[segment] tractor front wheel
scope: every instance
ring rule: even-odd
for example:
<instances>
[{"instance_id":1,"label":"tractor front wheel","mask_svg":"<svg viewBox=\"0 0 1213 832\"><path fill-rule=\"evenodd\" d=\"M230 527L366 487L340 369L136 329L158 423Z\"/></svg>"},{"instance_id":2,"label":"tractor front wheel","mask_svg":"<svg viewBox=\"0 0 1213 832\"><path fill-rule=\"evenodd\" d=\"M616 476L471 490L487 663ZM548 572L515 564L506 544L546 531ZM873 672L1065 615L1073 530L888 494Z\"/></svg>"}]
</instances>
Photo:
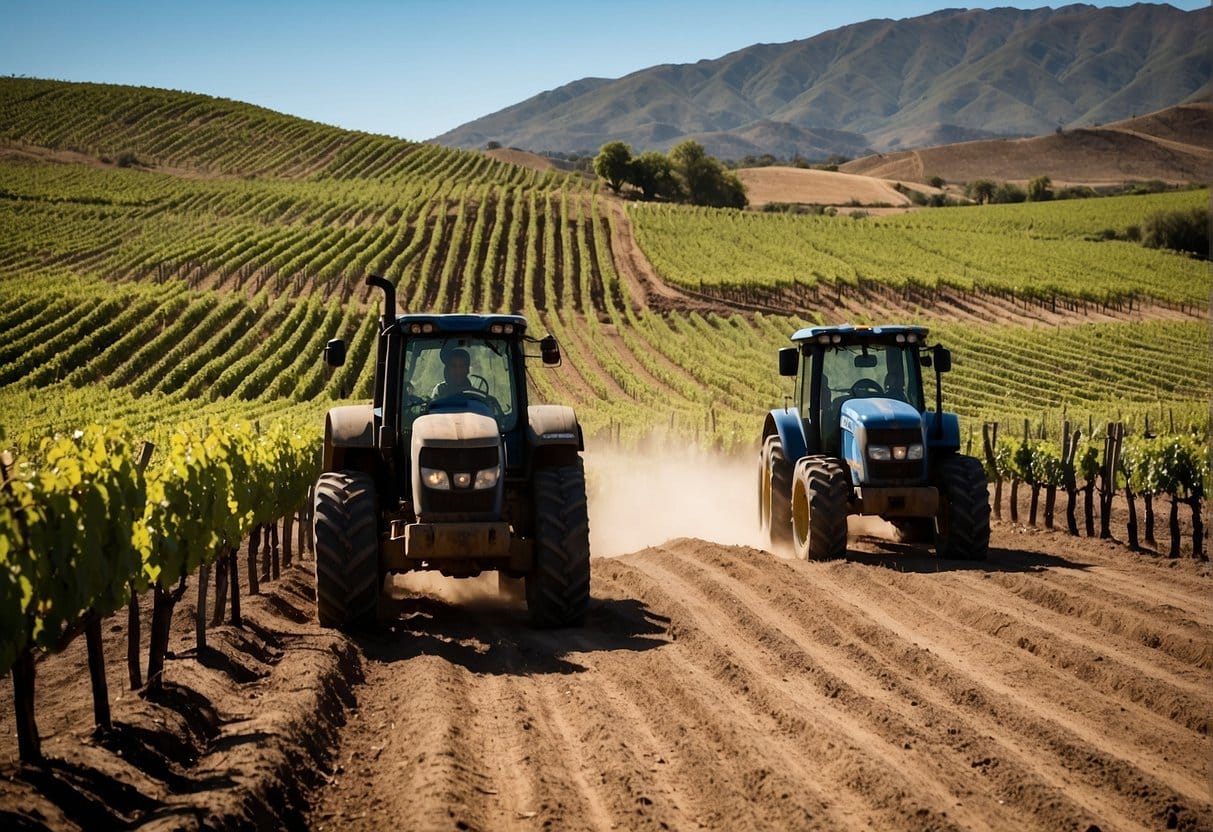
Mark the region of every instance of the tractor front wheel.
<instances>
[{"instance_id":1,"label":"tractor front wheel","mask_svg":"<svg viewBox=\"0 0 1213 832\"><path fill-rule=\"evenodd\" d=\"M777 435L770 435L764 442L759 458L759 471L758 494L760 535L765 542L773 548L786 546L792 543L791 500L793 471L785 456L780 439Z\"/></svg>"},{"instance_id":2,"label":"tractor front wheel","mask_svg":"<svg viewBox=\"0 0 1213 832\"><path fill-rule=\"evenodd\" d=\"M986 473L980 461L975 458L958 454L948 456L938 462L935 480L941 497L937 522L936 549L938 555L949 558L982 562L987 558L990 534L990 511Z\"/></svg>"},{"instance_id":3,"label":"tractor front wheel","mask_svg":"<svg viewBox=\"0 0 1213 832\"><path fill-rule=\"evenodd\" d=\"M329 472L321 475L314 490L313 517L317 617L321 625L342 630L353 630L373 624L377 613L380 585L378 562L378 502L373 480L368 474L353 472Z\"/></svg>"},{"instance_id":4,"label":"tractor front wheel","mask_svg":"<svg viewBox=\"0 0 1213 832\"><path fill-rule=\"evenodd\" d=\"M582 626L588 611L590 592L590 559L587 503L583 463L579 456L573 463L536 469L533 482L534 522L534 562L531 573L525 577L525 594L532 625L539 628L550 628Z\"/></svg>"},{"instance_id":5,"label":"tractor front wheel","mask_svg":"<svg viewBox=\"0 0 1213 832\"><path fill-rule=\"evenodd\" d=\"M841 558L846 555L848 503L850 485L847 469L835 458L809 455L797 463L792 485L791 507L792 543L798 557L808 560L824 560Z\"/></svg>"}]
</instances>

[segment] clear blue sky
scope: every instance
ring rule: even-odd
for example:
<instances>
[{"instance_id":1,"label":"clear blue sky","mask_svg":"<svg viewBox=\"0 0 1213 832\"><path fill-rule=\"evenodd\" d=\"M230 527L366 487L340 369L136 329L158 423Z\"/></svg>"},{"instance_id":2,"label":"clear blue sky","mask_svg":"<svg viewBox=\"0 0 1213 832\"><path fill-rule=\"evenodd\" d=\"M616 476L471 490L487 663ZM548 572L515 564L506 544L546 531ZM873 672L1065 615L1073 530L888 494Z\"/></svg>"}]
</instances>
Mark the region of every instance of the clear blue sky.
<instances>
[{"instance_id":1,"label":"clear blue sky","mask_svg":"<svg viewBox=\"0 0 1213 832\"><path fill-rule=\"evenodd\" d=\"M949 7L988 8L1062 6L1060 2L947 2L943 0L676 0L608 0L596 4L572 0L396 0L209 0L0 0L0 74L159 87L230 98L342 127L421 141L570 81L590 76L614 78L654 65L712 59L756 43L788 42L872 18L905 18ZM1188 10L1204 7L1209 0L1172 0L1171 5ZM1132 5L1114 0L1098 6Z\"/></svg>"}]
</instances>

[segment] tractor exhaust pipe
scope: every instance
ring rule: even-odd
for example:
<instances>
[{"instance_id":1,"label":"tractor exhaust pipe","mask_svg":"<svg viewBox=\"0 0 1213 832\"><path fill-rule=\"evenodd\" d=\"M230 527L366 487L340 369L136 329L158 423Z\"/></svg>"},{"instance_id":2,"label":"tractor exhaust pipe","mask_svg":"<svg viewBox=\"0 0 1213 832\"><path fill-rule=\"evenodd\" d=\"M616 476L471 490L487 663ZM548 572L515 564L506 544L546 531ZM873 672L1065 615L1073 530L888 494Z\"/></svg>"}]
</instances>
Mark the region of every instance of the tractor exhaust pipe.
<instances>
[{"instance_id":1,"label":"tractor exhaust pipe","mask_svg":"<svg viewBox=\"0 0 1213 832\"><path fill-rule=\"evenodd\" d=\"M371 275L366 278L366 284L381 289L384 294L384 303L382 321L384 331L395 323L396 307L396 294L394 285L380 275Z\"/></svg>"}]
</instances>

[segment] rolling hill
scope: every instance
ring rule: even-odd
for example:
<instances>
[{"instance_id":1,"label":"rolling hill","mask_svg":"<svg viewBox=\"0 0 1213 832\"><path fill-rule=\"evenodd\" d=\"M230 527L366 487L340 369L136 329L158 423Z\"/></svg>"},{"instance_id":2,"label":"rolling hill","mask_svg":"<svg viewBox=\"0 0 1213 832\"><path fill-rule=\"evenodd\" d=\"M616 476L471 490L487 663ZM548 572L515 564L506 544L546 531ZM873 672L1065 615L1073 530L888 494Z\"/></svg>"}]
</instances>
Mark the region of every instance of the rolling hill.
<instances>
[{"instance_id":1,"label":"rolling hill","mask_svg":"<svg viewBox=\"0 0 1213 832\"><path fill-rule=\"evenodd\" d=\"M1127 181L1155 179L1171 183L1206 182L1213 178L1213 104L1193 103L1171 107L1148 115L1100 126L1061 131L1033 138L973 141L863 157L840 166L841 172L911 182L924 182L937 175L949 182L965 182L983 178L1001 181L1023 181L1038 175L1048 175L1056 184L1079 183L1090 185L1119 184Z\"/></svg>"},{"instance_id":2,"label":"rolling hill","mask_svg":"<svg viewBox=\"0 0 1213 832\"><path fill-rule=\"evenodd\" d=\"M1207 99L1213 88L1206 37L1213 11L1184 12L1167 5L1139 4L1121 9L1074 5L1058 9L947 10L903 20L872 20L788 43L754 45L710 61L653 67L616 79L584 78L457 127L433 140L453 147L478 148L491 141L538 152L594 152L606 141L620 139L641 150L665 150L682 139L696 139L713 155L730 160L763 153L819 159L835 154L848 156L984 138L1029 136L1124 119L1179 103Z\"/></svg>"}]
</instances>

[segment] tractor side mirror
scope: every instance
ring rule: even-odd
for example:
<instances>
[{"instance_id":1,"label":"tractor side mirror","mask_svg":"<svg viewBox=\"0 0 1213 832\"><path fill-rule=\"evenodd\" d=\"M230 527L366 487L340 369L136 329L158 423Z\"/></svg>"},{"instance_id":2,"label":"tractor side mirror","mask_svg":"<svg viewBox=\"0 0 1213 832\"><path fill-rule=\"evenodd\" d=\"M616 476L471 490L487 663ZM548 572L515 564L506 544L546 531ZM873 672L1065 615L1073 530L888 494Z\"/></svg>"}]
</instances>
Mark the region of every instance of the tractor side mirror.
<instances>
[{"instance_id":1,"label":"tractor side mirror","mask_svg":"<svg viewBox=\"0 0 1213 832\"><path fill-rule=\"evenodd\" d=\"M779 349L779 375L784 376L793 377L797 375L798 367L799 350L795 347L788 347Z\"/></svg>"},{"instance_id":2,"label":"tractor side mirror","mask_svg":"<svg viewBox=\"0 0 1213 832\"><path fill-rule=\"evenodd\" d=\"M332 367L339 367L344 364L346 357L346 347L345 342L341 339L331 339L326 344L323 350L323 355L325 363Z\"/></svg>"},{"instance_id":3,"label":"tractor side mirror","mask_svg":"<svg viewBox=\"0 0 1213 832\"><path fill-rule=\"evenodd\" d=\"M949 350L937 344L933 349L934 355L934 364L937 373L944 373L951 370L951 355Z\"/></svg>"},{"instance_id":4,"label":"tractor side mirror","mask_svg":"<svg viewBox=\"0 0 1213 832\"><path fill-rule=\"evenodd\" d=\"M541 355L543 364L547 366L560 366L562 358L558 343L554 336L550 334L541 339L540 344Z\"/></svg>"}]
</instances>

